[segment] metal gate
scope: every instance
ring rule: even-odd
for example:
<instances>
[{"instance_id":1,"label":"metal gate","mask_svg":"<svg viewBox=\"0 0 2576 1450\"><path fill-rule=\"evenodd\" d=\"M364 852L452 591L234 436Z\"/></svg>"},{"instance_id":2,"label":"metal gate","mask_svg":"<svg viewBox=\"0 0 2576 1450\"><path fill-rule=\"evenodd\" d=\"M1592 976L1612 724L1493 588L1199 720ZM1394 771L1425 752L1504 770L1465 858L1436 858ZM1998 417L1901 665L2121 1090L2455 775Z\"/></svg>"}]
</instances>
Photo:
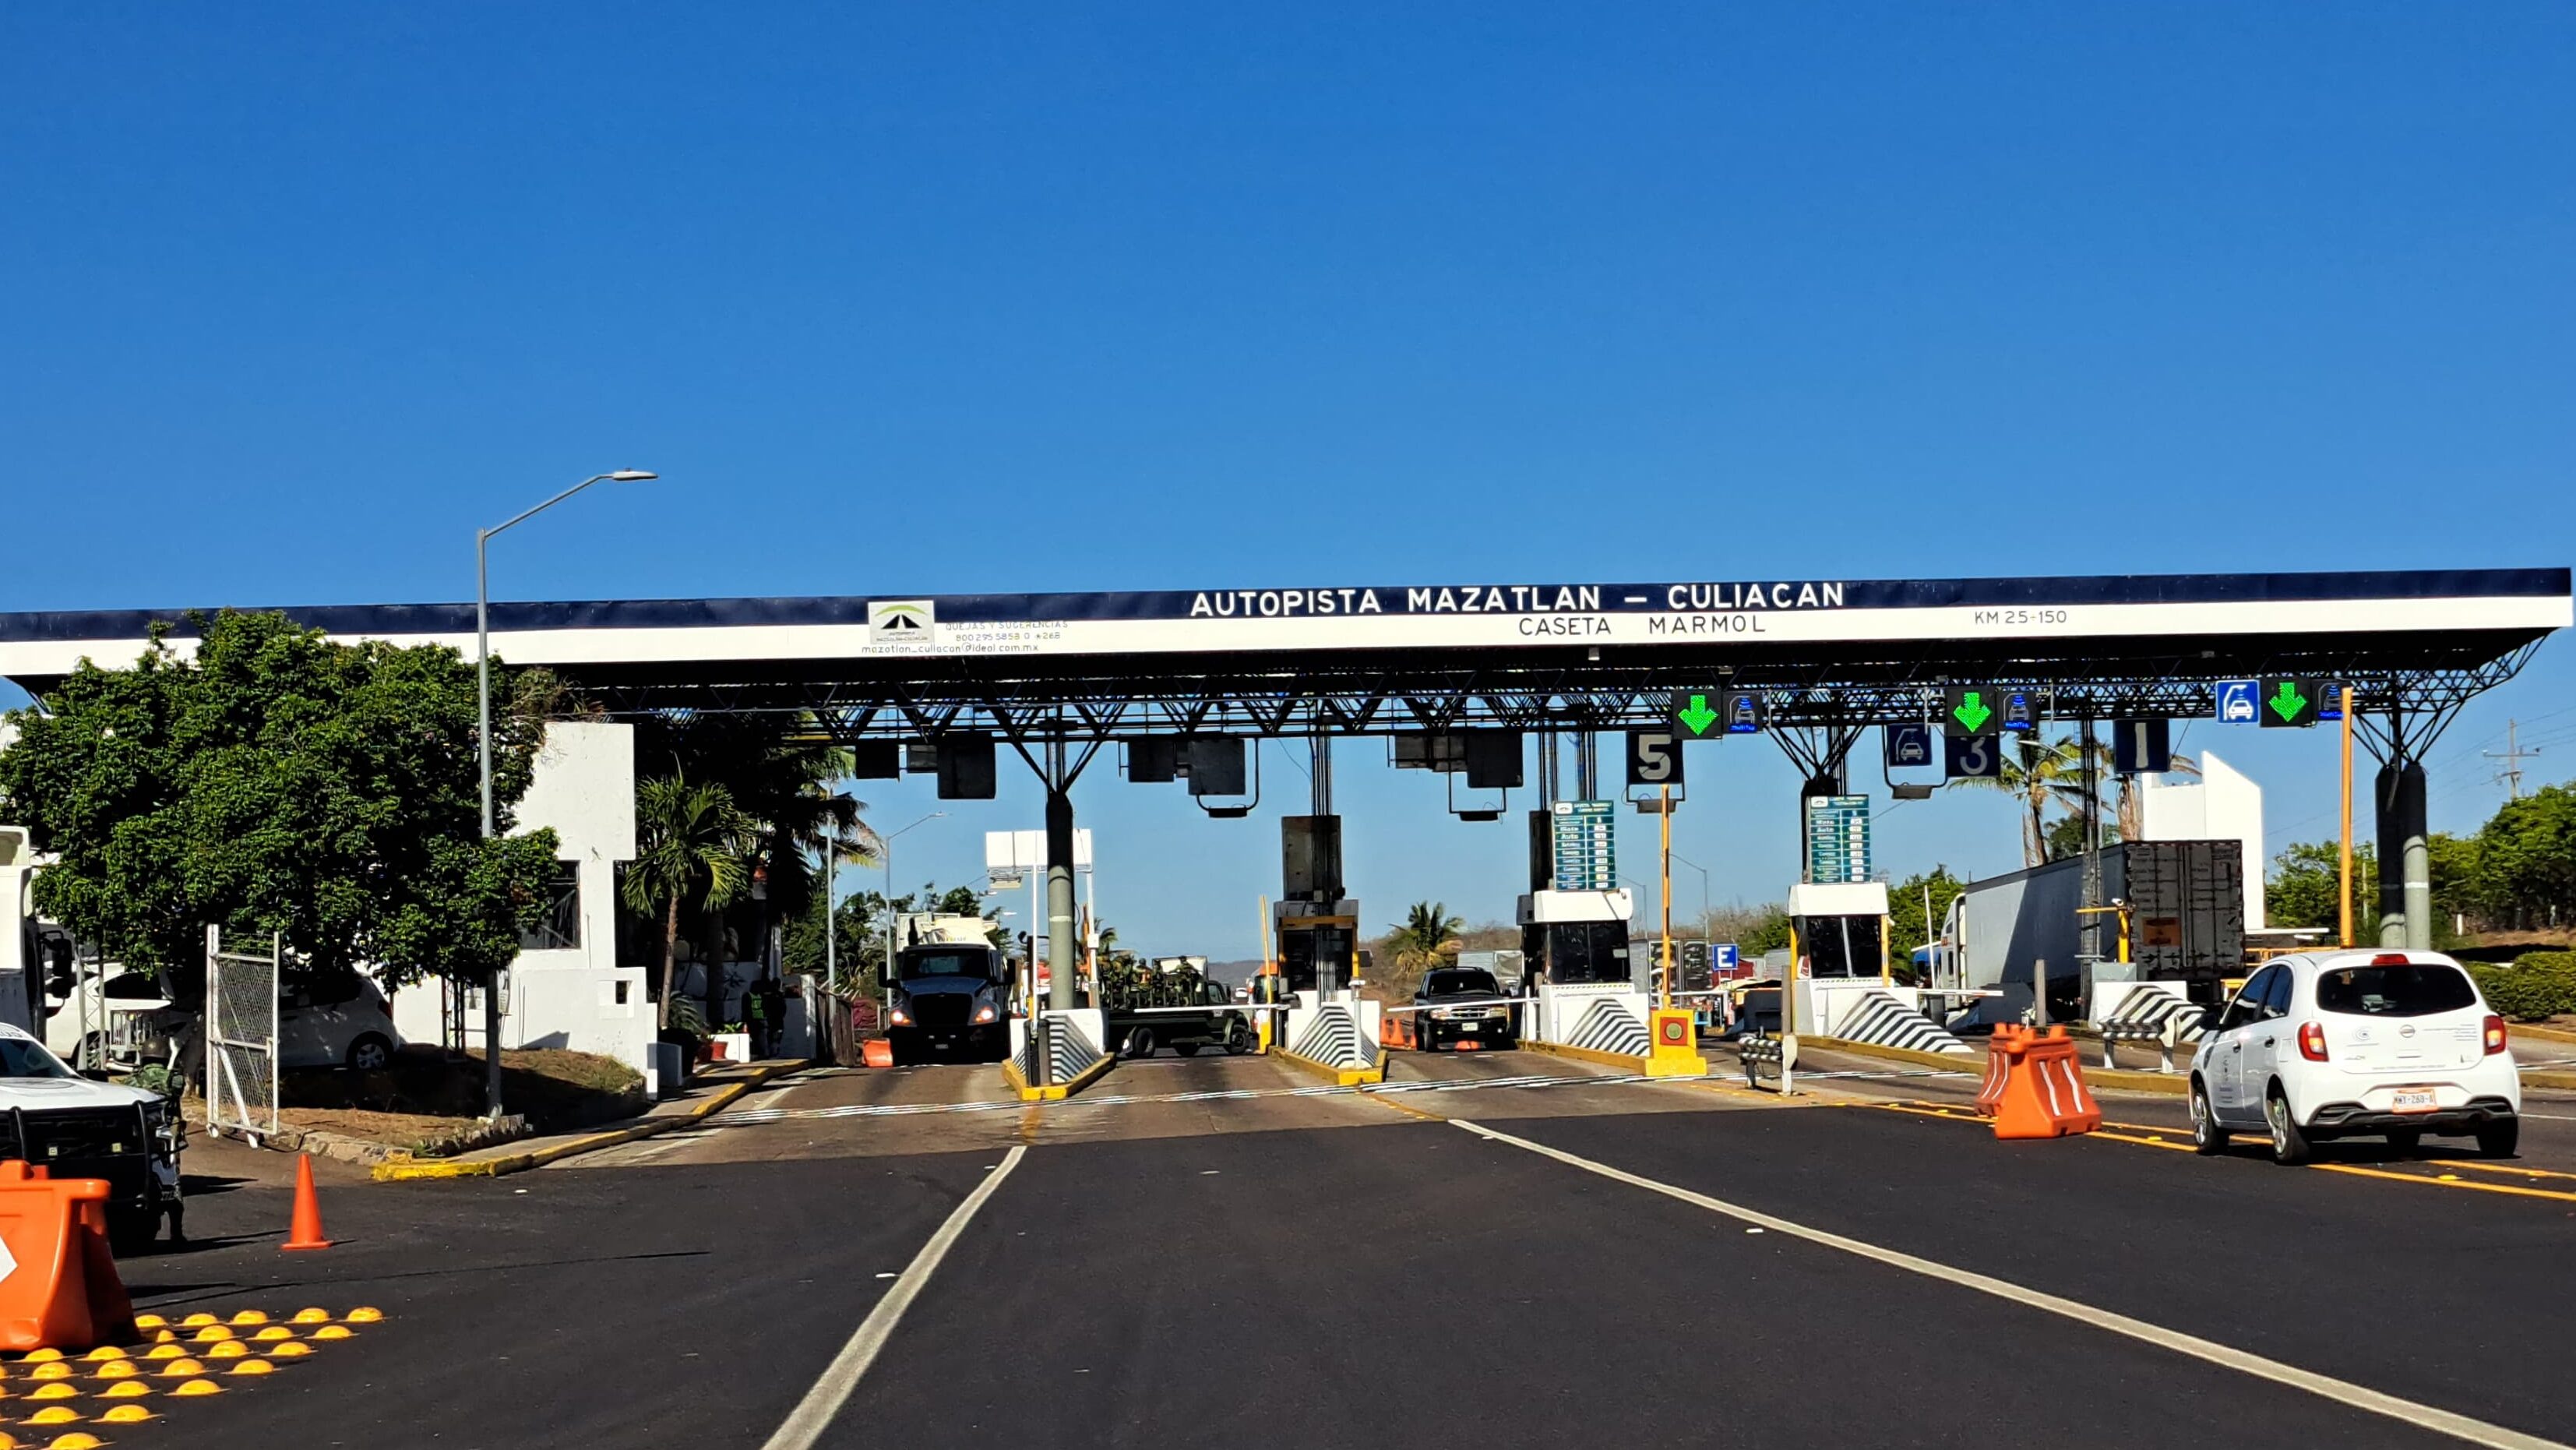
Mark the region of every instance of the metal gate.
<instances>
[{"instance_id":1,"label":"metal gate","mask_svg":"<svg viewBox=\"0 0 2576 1450\"><path fill-rule=\"evenodd\" d=\"M225 949L219 928L207 927L205 1095L209 1132L230 1132L256 1140L277 1131L278 1043L280 939L273 932L266 953Z\"/></svg>"}]
</instances>

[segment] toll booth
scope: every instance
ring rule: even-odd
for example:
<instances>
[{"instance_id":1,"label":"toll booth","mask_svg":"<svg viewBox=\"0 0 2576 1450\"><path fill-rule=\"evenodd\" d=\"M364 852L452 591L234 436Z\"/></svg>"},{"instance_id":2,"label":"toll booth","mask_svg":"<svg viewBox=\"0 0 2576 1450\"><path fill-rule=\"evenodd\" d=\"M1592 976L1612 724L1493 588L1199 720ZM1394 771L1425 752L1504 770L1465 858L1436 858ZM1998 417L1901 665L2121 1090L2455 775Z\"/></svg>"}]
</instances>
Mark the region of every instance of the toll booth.
<instances>
[{"instance_id":1,"label":"toll booth","mask_svg":"<svg viewBox=\"0 0 2576 1450\"><path fill-rule=\"evenodd\" d=\"M1346 899L1326 905L1283 901L1273 911L1281 974L1289 993L1331 995L1347 990L1359 975L1359 930L1356 900Z\"/></svg>"},{"instance_id":2,"label":"toll booth","mask_svg":"<svg viewBox=\"0 0 2576 1450\"><path fill-rule=\"evenodd\" d=\"M1884 883L1802 883L1791 887L1792 958L1796 973L1794 1032L1842 1037L1842 1027L1875 996L1895 998L1908 1012L1920 1008L1915 989L1894 985L1888 951L1888 891Z\"/></svg>"},{"instance_id":3,"label":"toll booth","mask_svg":"<svg viewBox=\"0 0 2576 1450\"><path fill-rule=\"evenodd\" d=\"M1522 1035L1534 1041L1621 1056L1644 1056L1649 1050L1647 973L1651 968L1642 954L1631 952L1629 934L1634 905L1630 891L1619 889L1606 891L1535 890L1519 897L1518 910L1530 996Z\"/></svg>"},{"instance_id":4,"label":"toll booth","mask_svg":"<svg viewBox=\"0 0 2576 1450\"><path fill-rule=\"evenodd\" d=\"M1363 969L1358 903L1343 893L1339 816L1320 813L1282 818L1283 891L1272 917L1284 994L1294 1005L1285 1015L1280 1041L1293 1053L1336 1070L1375 1072L1381 1052L1381 1006L1354 990Z\"/></svg>"}]
</instances>

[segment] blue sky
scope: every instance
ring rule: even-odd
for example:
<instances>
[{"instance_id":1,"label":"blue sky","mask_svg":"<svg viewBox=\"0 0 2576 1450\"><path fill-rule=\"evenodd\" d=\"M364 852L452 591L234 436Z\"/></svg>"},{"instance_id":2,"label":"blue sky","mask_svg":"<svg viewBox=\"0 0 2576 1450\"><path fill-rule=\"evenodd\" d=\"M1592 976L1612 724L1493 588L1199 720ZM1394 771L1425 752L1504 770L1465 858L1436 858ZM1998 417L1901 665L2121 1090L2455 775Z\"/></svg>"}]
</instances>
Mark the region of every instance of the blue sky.
<instances>
[{"instance_id":1,"label":"blue sky","mask_svg":"<svg viewBox=\"0 0 2576 1450\"><path fill-rule=\"evenodd\" d=\"M1125 7L1101 17L1063 6L13 7L0 16L0 538L0 609L465 597L472 532L597 469L654 467L665 481L583 499L496 549L496 593L525 598L1648 578L1884 576L2568 563L2576 554L2576 11L2561 5L2051 5ZM1100 842L1107 916L1143 947L1250 955L1255 894L1276 890L1275 825L1202 821L1183 797L1097 774L1076 795ZM1381 743L1341 746L1352 874L1372 920L1433 896L1477 919L1509 915L1521 833L1446 819L1435 779L1383 770ZM1724 899L1776 896L1794 871L1793 774L1766 745L1700 755L1676 839ZM2434 752L2436 826L2470 827L2503 795L2489 777L2506 717L2556 716L2542 779L2576 774L2576 666L2560 640ZM1947 797L1884 818L1883 864L1997 870L2019 859L2003 802ZM2217 748L2266 784L2282 840L2331 830L2331 741L2236 731ZM903 840L902 876L976 874L984 827L1038 823L1026 779ZM889 826L937 807L909 781L866 791ZM1302 798L1302 777L1274 755L1270 800ZM1652 821L1632 817L1623 850L1642 864Z\"/></svg>"}]
</instances>

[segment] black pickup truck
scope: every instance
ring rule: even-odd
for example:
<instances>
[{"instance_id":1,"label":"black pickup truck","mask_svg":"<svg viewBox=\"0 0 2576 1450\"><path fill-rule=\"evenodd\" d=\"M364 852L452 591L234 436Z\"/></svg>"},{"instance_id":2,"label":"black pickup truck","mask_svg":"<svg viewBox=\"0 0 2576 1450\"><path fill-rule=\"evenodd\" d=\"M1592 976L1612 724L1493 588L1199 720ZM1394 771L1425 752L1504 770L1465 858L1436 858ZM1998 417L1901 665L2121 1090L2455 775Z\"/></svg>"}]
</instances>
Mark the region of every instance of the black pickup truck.
<instances>
[{"instance_id":1,"label":"black pickup truck","mask_svg":"<svg viewBox=\"0 0 2576 1450\"><path fill-rule=\"evenodd\" d=\"M1233 1002L1230 990L1219 982L1192 983L1191 999L1149 1011L1136 996L1114 995L1104 1008L1107 1035L1123 1058L1151 1058L1160 1047L1169 1047L1181 1056L1193 1056L1205 1047L1219 1047L1236 1056L1254 1050L1258 1041L1250 1016Z\"/></svg>"},{"instance_id":2,"label":"black pickup truck","mask_svg":"<svg viewBox=\"0 0 2576 1450\"><path fill-rule=\"evenodd\" d=\"M1505 995L1492 974L1479 968L1450 968L1430 970L1412 998L1417 1009L1415 1031L1420 1051L1437 1051L1442 1044L1472 1039L1479 1048L1509 1047L1517 1041L1515 1008L1497 1001Z\"/></svg>"}]
</instances>

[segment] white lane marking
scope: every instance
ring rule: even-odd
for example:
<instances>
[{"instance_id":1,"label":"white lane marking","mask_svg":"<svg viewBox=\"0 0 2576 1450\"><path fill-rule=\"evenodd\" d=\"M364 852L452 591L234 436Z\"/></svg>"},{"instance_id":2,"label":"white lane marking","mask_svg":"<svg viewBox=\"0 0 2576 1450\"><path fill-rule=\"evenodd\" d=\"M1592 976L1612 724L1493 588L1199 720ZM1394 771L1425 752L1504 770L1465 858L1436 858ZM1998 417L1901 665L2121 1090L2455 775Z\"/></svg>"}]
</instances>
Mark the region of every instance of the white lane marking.
<instances>
[{"instance_id":1,"label":"white lane marking","mask_svg":"<svg viewBox=\"0 0 2576 1450\"><path fill-rule=\"evenodd\" d=\"M1813 1227L1642 1176L1463 1119L1449 1119L1453 1127L1744 1222L2079 1322L2177 1353L2494 1450L2572 1450L2564 1444L2388 1394L2176 1330L1982 1274Z\"/></svg>"},{"instance_id":2,"label":"white lane marking","mask_svg":"<svg viewBox=\"0 0 2576 1450\"><path fill-rule=\"evenodd\" d=\"M976 1188L952 1212L879 1301L777 1431L764 1444L763 1450L808 1450L819 1440L880 1352L904 1314L969 1223L1026 1155L1025 1145L1014 1145Z\"/></svg>"}]
</instances>

